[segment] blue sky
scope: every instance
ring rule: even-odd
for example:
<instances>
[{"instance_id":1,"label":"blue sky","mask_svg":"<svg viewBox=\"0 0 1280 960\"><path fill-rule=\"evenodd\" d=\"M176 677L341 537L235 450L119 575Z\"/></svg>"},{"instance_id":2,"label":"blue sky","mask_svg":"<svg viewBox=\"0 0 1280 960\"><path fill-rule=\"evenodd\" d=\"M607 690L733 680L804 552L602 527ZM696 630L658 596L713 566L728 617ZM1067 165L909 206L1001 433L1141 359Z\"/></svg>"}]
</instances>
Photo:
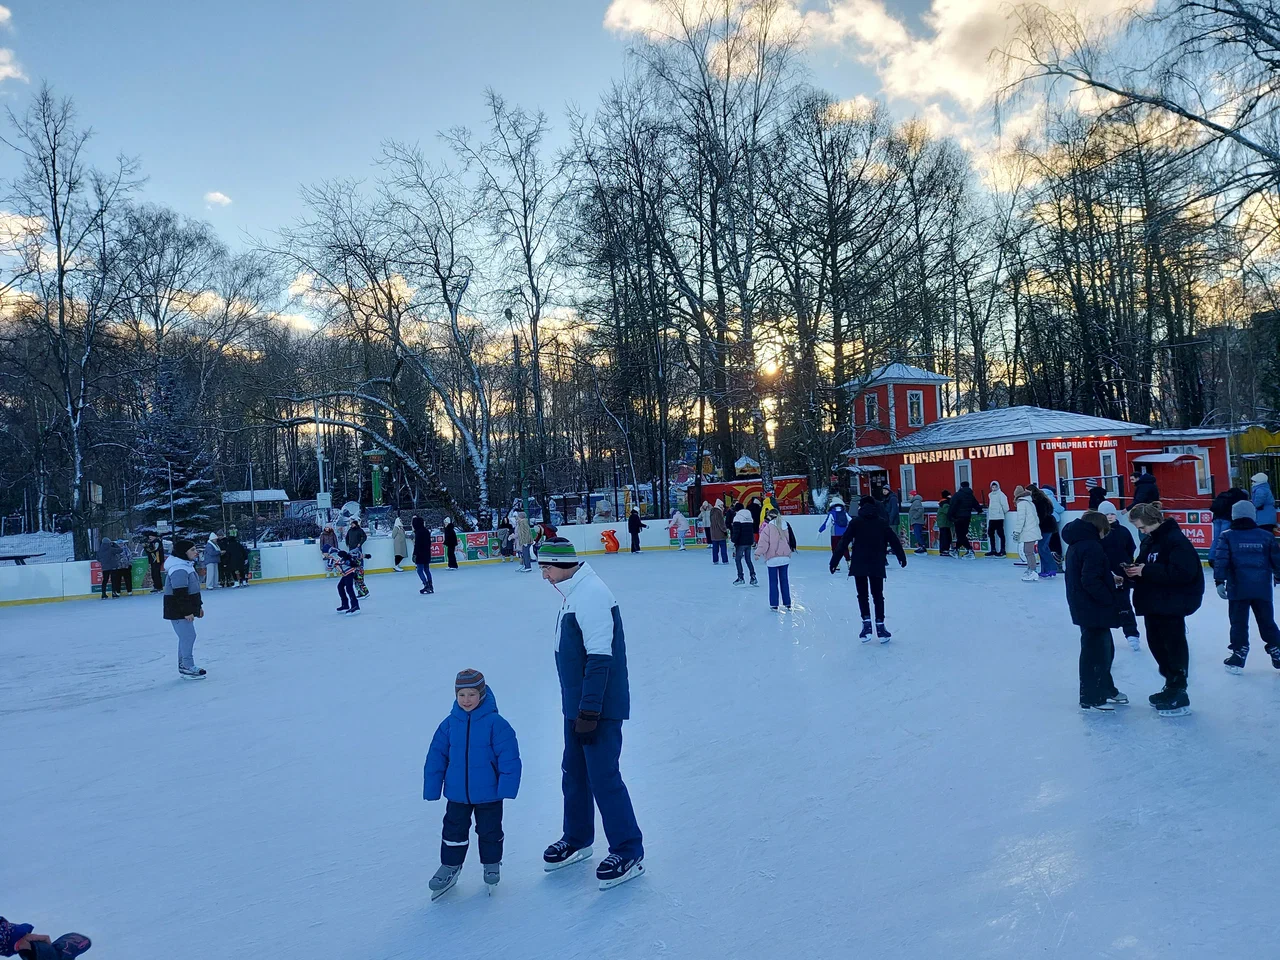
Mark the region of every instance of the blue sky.
<instances>
[{"instance_id":1,"label":"blue sky","mask_svg":"<svg viewBox=\"0 0 1280 960\"><path fill-rule=\"evenodd\" d=\"M0 96L18 110L41 79L76 100L82 120L96 129L95 153L105 158L119 151L140 157L148 179L145 196L211 222L234 245L246 234L264 234L299 214L298 185L335 177L368 177L381 140L396 138L434 144L435 131L457 124L479 125L484 87L491 85L513 102L544 108L562 130L565 103L591 107L610 81L624 70L630 37L605 28L609 0L433 0L381 0L360 4L321 0L223 0L218 5L170 0L3 0L11 16L0 29L0 47L7 48L26 79L4 79ZM886 75L863 57L885 31L859 38L834 22L836 8L848 8L865 24L867 10L892 16L916 42L928 43L932 31L921 19L928 0L804 0L801 7L830 18L830 36L807 53L816 81L840 97L878 94ZM897 96L901 110L921 109L929 97ZM231 204L212 207L203 199L212 190L228 196ZM0 155L0 175L13 171L13 157ZM647 0L611 0L618 7ZM900 37L892 50L908 50Z\"/></svg>"}]
</instances>

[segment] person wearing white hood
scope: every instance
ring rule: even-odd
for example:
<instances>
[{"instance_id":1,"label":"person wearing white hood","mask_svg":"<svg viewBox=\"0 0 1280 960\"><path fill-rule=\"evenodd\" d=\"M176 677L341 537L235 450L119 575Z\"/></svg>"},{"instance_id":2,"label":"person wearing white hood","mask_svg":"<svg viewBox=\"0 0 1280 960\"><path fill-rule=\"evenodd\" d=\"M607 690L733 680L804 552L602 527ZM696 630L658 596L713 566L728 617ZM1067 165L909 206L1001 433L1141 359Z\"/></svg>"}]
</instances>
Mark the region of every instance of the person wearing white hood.
<instances>
[{"instance_id":1,"label":"person wearing white hood","mask_svg":"<svg viewBox=\"0 0 1280 960\"><path fill-rule=\"evenodd\" d=\"M678 549L682 551L686 550L685 540L688 534L690 526L689 521L677 507L673 512L671 518L671 527L674 535L678 541Z\"/></svg>"},{"instance_id":2,"label":"person wearing white hood","mask_svg":"<svg viewBox=\"0 0 1280 960\"><path fill-rule=\"evenodd\" d=\"M218 544L218 538L216 532L210 534L203 551L203 559L206 569L205 589L212 590L218 585L219 571L219 565L222 552Z\"/></svg>"},{"instance_id":3,"label":"person wearing white hood","mask_svg":"<svg viewBox=\"0 0 1280 960\"><path fill-rule=\"evenodd\" d=\"M194 666L193 649L196 638L194 619L204 617L199 577L193 566L199 549L190 539L178 538L173 541L172 555L165 560L164 577L163 617L171 623L178 640L178 668L180 676L185 679L204 679L206 671Z\"/></svg>"},{"instance_id":4,"label":"person wearing white hood","mask_svg":"<svg viewBox=\"0 0 1280 960\"><path fill-rule=\"evenodd\" d=\"M997 481L991 481L987 509L989 550L985 556L1002 558L1006 556L1006 542L1005 517L1010 511L1009 501ZM1000 544L997 548L997 537Z\"/></svg>"}]
</instances>

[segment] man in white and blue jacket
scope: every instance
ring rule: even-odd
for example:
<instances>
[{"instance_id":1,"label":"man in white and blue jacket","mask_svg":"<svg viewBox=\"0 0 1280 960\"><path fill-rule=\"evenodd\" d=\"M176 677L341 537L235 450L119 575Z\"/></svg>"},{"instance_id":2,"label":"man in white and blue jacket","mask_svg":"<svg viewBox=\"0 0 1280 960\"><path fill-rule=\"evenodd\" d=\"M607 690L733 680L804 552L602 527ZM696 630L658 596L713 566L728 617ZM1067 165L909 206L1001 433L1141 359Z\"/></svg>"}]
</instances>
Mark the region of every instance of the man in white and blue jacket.
<instances>
[{"instance_id":1,"label":"man in white and blue jacket","mask_svg":"<svg viewBox=\"0 0 1280 960\"><path fill-rule=\"evenodd\" d=\"M543 576L564 598L557 617L555 659L561 688L565 743L562 764L562 790L564 798L563 836L544 851L545 869L554 870L591 857L594 838L594 810L598 807L611 852L596 870L602 891L643 873L643 838L618 766L622 745L622 723L629 718L630 703L624 630L618 605L610 590L589 566L578 562L573 544L558 536L545 542L537 557Z\"/></svg>"}]
</instances>

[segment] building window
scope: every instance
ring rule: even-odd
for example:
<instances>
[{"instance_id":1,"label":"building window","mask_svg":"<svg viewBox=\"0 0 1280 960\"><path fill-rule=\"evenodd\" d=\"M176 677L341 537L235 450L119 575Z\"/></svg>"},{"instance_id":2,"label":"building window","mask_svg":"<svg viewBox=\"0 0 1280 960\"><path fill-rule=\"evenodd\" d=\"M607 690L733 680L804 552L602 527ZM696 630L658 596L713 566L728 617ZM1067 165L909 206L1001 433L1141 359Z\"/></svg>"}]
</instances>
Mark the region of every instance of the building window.
<instances>
[{"instance_id":1,"label":"building window","mask_svg":"<svg viewBox=\"0 0 1280 960\"><path fill-rule=\"evenodd\" d=\"M870 393L865 396L865 422L869 425L879 425L878 396L874 393Z\"/></svg>"},{"instance_id":2,"label":"building window","mask_svg":"<svg viewBox=\"0 0 1280 960\"><path fill-rule=\"evenodd\" d=\"M1102 474L1101 485L1109 496L1119 496L1119 490L1116 460L1116 453L1112 451L1102 451L1100 455L1100 462Z\"/></svg>"},{"instance_id":3,"label":"building window","mask_svg":"<svg viewBox=\"0 0 1280 960\"><path fill-rule=\"evenodd\" d=\"M907 390L908 427L924 427L923 391L917 390Z\"/></svg>"},{"instance_id":4,"label":"building window","mask_svg":"<svg viewBox=\"0 0 1280 960\"><path fill-rule=\"evenodd\" d=\"M1055 472L1058 500L1065 502L1075 498L1072 467L1072 455L1068 453L1056 453L1055 458Z\"/></svg>"},{"instance_id":5,"label":"building window","mask_svg":"<svg viewBox=\"0 0 1280 960\"><path fill-rule=\"evenodd\" d=\"M1187 454L1197 457L1195 468L1198 494L1208 494L1212 492L1212 479L1210 471L1209 452L1206 448L1192 445L1185 446L1165 447L1166 452L1171 453Z\"/></svg>"},{"instance_id":6,"label":"building window","mask_svg":"<svg viewBox=\"0 0 1280 960\"><path fill-rule=\"evenodd\" d=\"M971 463L968 459L955 461L955 476L956 490L958 490L963 483L968 483L972 484Z\"/></svg>"},{"instance_id":7,"label":"building window","mask_svg":"<svg viewBox=\"0 0 1280 960\"><path fill-rule=\"evenodd\" d=\"M916 490L915 481L915 469L914 465L904 464L900 466L900 499L905 503L912 490Z\"/></svg>"}]
</instances>

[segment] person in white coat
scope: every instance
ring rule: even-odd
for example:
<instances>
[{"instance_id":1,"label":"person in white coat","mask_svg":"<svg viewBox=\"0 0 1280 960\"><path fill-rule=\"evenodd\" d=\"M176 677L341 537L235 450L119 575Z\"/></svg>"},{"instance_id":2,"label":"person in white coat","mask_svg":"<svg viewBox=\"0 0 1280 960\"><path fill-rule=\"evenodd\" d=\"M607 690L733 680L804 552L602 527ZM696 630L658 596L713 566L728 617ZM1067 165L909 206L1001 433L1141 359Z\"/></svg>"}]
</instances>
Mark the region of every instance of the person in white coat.
<instances>
[{"instance_id":1,"label":"person in white coat","mask_svg":"<svg viewBox=\"0 0 1280 960\"><path fill-rule=\"evenodd\" d=\"M678 508L673 511L671 518L671 526L674 536L677 538L679 545L678 549L682 551L686 550L685 540L691 527L688 519Z\"/></svg>"},{"instance_id":2,"label":"person in white coat","mask_svg":"<svg viewBox=\"0 0 1280 960\"><path fill-rule=\"evenodd\" d=\"M1036 552L1037 544L1042 535L1037 513L1029 490L1019 484L1015 489L1015 519L1012 533L1014 542L1020 546L1020 550L1027 564L1027 571L1021 579L1025 582L1036 582L1039 578L1036 571Z\"/></svg>"},{"instance_id":3,"label":"person in white coat","mask_svg":"<svg viewBox=\"0 0 1280 960\"><path fill-rule=\"evenodd\" d=\"M987 509L989 550L985 556L1002 558L1006 556L1006 540L1005 517L1010 511L1009 502L997 481L991 481Z\"/></svg>"},{"instance_id":4,"label":"person in white coat","mask_svg":"<svg viewBox=\"0 0 1280 960\"><path fill-rule=\"evenodd\" d=\"M205 590L213 590L218 586L219 576L219 565L222 552L218 544L218 538L216 533L210 533L203 550L203 562L206 568L206 575Z\"/></svg>"},{"instance_id":5,"label":"person in white coat","mask_svg":"<svg viewBox=\"0 0 1280 960\"><path fill-rule=\"evenodd\" d=\"M401 518L397 516L394 521L392 528L393 550L393 556L394 560L393 569L398 572L403 570L402 562L409 554L406 535Z\"/></svg>"}]
</instances>

